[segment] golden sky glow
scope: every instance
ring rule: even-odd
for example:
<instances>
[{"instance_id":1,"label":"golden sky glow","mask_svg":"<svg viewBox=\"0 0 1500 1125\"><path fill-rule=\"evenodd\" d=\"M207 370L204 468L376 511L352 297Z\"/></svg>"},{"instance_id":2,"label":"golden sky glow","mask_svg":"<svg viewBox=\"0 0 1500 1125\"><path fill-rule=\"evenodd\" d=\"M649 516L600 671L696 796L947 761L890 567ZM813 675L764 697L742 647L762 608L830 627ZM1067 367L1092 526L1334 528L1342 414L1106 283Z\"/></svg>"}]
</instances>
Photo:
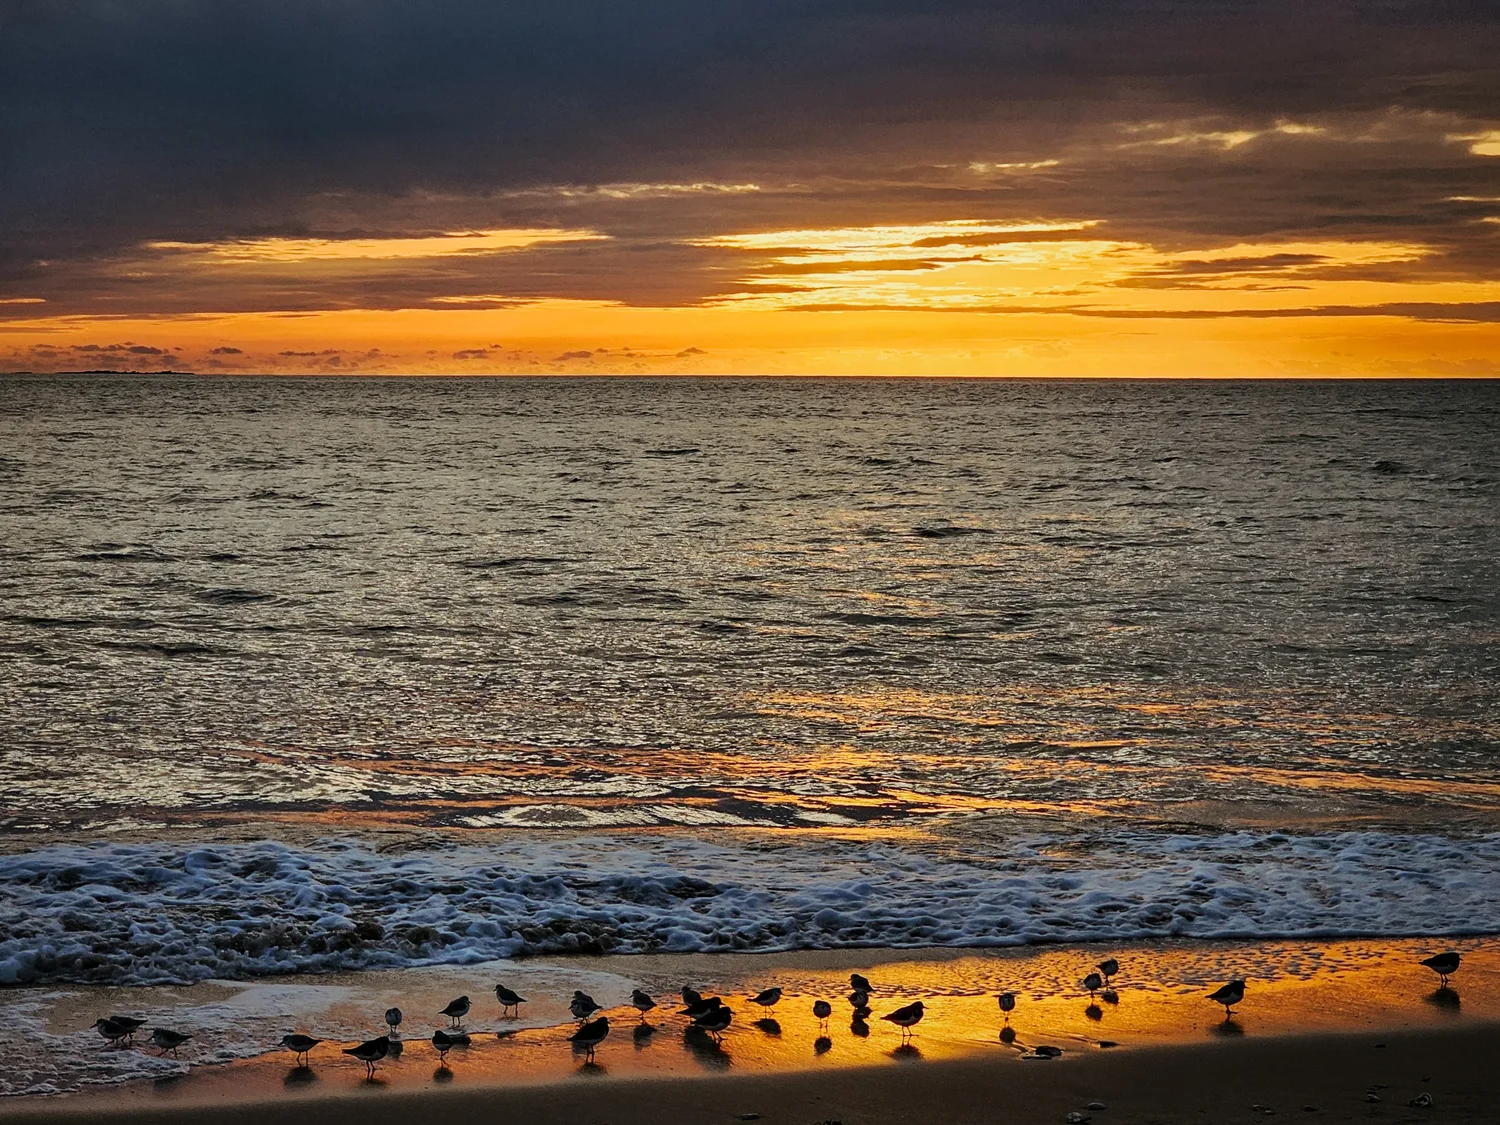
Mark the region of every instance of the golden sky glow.
<instances>
[{"instance_id":1,"label":"golden sky glow","mask_svg":"<svg viewBox=\"0 0 1500 1125\"><path fill-rule=\"evenodd\" d=\"M449 51L426 53L431 18L378 8L358 18L367 51L348 52L343 23L305 27L273 5L244 16L265 54L247 70L162 69L143 82L100 88L94 78L151 57L214 58L222 26L158 4L132 19L19 23L0 48L26 106L9 134L0 188L0 370L183 369L211 372L716 372L1014 375L1500 375L1500 111L1494 23L1448 10L1348 21L1337 7L1102 5L1071 15L941 2L860 15L813 6L782 16L708 6L697 22L622 19L606 6L585 21L483 5L444 17ZM495 63L525 42L525 65Z\"/></svg>"}]
</instances>

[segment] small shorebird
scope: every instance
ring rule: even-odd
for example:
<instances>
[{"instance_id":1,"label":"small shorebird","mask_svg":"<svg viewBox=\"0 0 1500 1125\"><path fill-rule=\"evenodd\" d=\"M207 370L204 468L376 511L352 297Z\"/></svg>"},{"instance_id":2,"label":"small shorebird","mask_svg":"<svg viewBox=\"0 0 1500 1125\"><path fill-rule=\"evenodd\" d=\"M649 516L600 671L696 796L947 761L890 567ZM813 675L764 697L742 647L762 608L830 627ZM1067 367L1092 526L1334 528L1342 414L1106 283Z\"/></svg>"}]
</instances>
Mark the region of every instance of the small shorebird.
<instances>
[{"instance_id":1,"label":"small shorebird","mask_svg":"<svg viewBox=\"0 0 1500 1125\"><path fill-rule=\"evenodd\" d=\"M850 985L853 990L867 994L874 991L873 987L866 977L857 973L850 974Z\"/></svg>"},{"instance_id":2,"label":"small shorebird","mask_svg":"<svg viewBox=\"0 0 1500 1125\"><path fill-rule=\"evenodd\" d=\"M1119 964L1116 958L1109 958L1097 964L1097 968L1103 975L1104 983L1107 987L1110 983L1110 979L1119 972Z\"/></svg>"},{"instance_id":3,"label":"small shorebird","mask_svg":"<svg viewBox=\"0 0 1500 1125\"><path fill-rule=\"evenodd\" d=\"M446 1053L455 1047L468 1047L471 1041L469 1035L462 1032L452 1033L439 1029L434 1032L431 1041L434 1048L438 1053L440 1064L446 1067Z\"/></svg>"},{"instance_id":4,"label":"small shorebird","mask_svg":"<svg viewBox=\"0 0 1500 1125\"><path fill-rule=\"evenodd\" d=\"M180 1046L189 1040L193 1036L162 1028L153 1029L150 1041L163 1056L169 1051L176 1057Z\"/></svg>"},{"instance_id":5,"label":"small shorebird","mask_svg":"<svg viewBox=\"0 0 1500 1125\"><path fill-rule=\"evenodd\" d=\"M721 1004L693 1021L693 1026L709 1034L717 1041L721 1041L723 1032L727 1029L732 1020L732 1010L726 1006Z\"/></svg>"},{"instance_id":6,"label":"small shorebird","mask_svg":"<svg viewBox=\"0 0 1500 1125\"><path fill-rule=\"evenodd\" d=\"M1243 1000L1246 988L1246 982L1241 979L1234 979L1208 996L1211 1001L1221 1004L1225 1007L1226 1022L1232 1014L1232 1007Z\"/></svg>"},{"instance_id":7,"label":"small shorebird","mask_svg":"<svg viewBox=\"0 0 1500 1125\"><path fill-rule=\"evenodd\" d=\"M683 986L680 991L681 998L685 1006L690 1006L697 1003L703 999L703 995L697 990L689 986Z\"/></svg>"},{"instance_id":8,"label":"small shorebird","mask_svg":"<svg viewBox=\"0 0 1500 1125\"><path fill-rule=\"evenodd\" d=\"M601 1006L590 996L584 992L575 990L570 1006L570 1010L575 1019L582 1021L588 1020L591 1015L601 1010Z\"/></svg>"},{"instance_id":9,"label":"small shorebird","mask_svg":"<svg viewBox=\"0 0 1500 1125\"><path fill-rule=\"evenodd\" d=\"M403 1019L403 1015L402 1010L398 1007L390 1007L385 1013L385 1021L390 1029L390 1034L394 1036Z\"/></svg>"},{"instance_id":10,"label":"small shorebird","mask_svg":"<svg viewBox=\"0 0 1500 1125\"><path fill-rule=\"evenodd\" d=\"M852 1007L857 1008L867 1007L869 1003L869 994L867 990L856 989L848 995L848 1001Z\"/></svg>"},{"instance_id":11,"label":"small shorebird","mask_svg":"<svg viewBox=\"0 0 1500 1125\"><path fill-rule=\"evenodd\" d=\"M352 1048L344 1048L343 1053L351 1056L365 1064L367 1071L367 1077L372 1078L376 1067L376 1063L386 1058L390 1050L391 1043L389 1036L383 1036L364 1042Z\"/></svg>"},{"instance_id":12,"label":"small shorebird","mask_svg":"<svg viewBox=\"0 0 1500 1125\"><path fill-rule=\"evenodd\" d=\"M609 1034L610 1027L608 1017L601 1017L578 1028L569 1038L574 1047L584 1049L587 1058L592 1059L596 1048Z\"/></svg>"},{"instance_id":13,"label":"small shorebird","mask_svg":"<svg viewBox=\"0 0 1500 1125\"><path fill-rule=\"evenodd\" d=\"M511 1008L516 1008L516 1016L519 1017L519 1005L527 1002L526 998L521 996L512 990L502 985L496 985L494 990L497 998L502 1004L502 1016Z\"/></svg>"},{"instance_id":14,"label":"small shorebird","mask_svg":"<svg viewBox=\"0 0 1500 1125\"><path fill-rule=\"evenodd\" d=\"M923 1017L925 1009L923 1002L917 1001L880 1017L884 1020L889 1021L902 1028L903 1040L910 1035L912 1029Z\"/></svg>"},{"instance_id":15,"label":"small shorebird","mask_svg":"<svg viewBox=\"0 0 1500 1125\"><path fill-rule=\"evenodd\" d=\"M144 1019L114 1014L108 1017L111 1022L124 1029L132 1041L134 1032L144 1026L148 1022Z\"/></svg>"},{"instance_id":16,"label":"small shorebird","mask_svg":"<svg viewBox=\"0 0 1500 1125\"><path fill-rule=\"evenodd\" d=\"M630 1004L637 1009L640 1015L643 1022L647 1013L655 1008L656 1004L653 998L641 989L637 988L632 991Z\"/></svg>"},{"instance_id":17,"label":"small shorebird","mask_svg":"<svg viewBox=\"0 0 1500 1125\"><path fill-rule=\"evenodd\" d=\"M696 1021L711 1012L723 1006L723 1001L718 997L705 997L681 1010L683 1014L687 1015L691 1020Z\"/></svg>"},{"instance_id":18,"label":"small shorebird","mask_svg":"<svg viewBox=\"0 0 1500 1125\"><path fill-rule=\"evenodd\" d=\"M821 999L814 1002L812 1012L819 1021L820 1026L826 1027L828 1021L832 1012L832 1006L826 1001Z\"/></svg>"},{"instance_id":19,"label":"small shorebird","mask_svg":"<svg viewBox=\"0 0 1500 1125\"><path fill-rule=\"evenodd\" d=\"M1419 963L1440 975L1440 987L1448 987L1448 977L1459 968L1461 960L1460 954L1453 951L1448 951L1425 959Z\"/></svg>"},{"instance_id":20,"label":"small shorebird","mask_svg":"<svg viewBox=\"0 0 1500 1125\"><path fill-rule=\"evenodd\" d=\"M304 1034L296 1033L284 1035L280 1042L285 1049L293 1050L299 1066L306 1066L310 1050L324 1041Z\"/></svg>"},{"instance_id":21,"label":"small shorebird","mask_svg":"<svg viewBox=\"0 0 1500 1125\"><path fill-rule=\"evenodd\" d=\"M1091 1000L1092 1000L1096 992L1103 987L1103 982L1099 973L1091 972L1082 980L1082 986L1089 991Z\"/></svg>"},{"instance_id":22,"label":"small shorebird","mask_svg":"<svg viewBox=\"0 0 1500 1125\"><path fill-rule=\"evenodd\" d=\"M1016 997L1014 993L1007 991L998 995L998 1004L1000 1009L1005 1016L1006 1023L1008 1024L1010 1013L1016 1008Z\"/></svg>"},{"instance_id":23,"label":"small shorebird","mask_svg":"<svg viewBox=\"0 0 1500 1125\"><path fill-rule=\"evenodd\" d=\"M456 1028L460 1026L462 1018L467 1015L471 1008L470 1000L466 994L453 1000L438 1014L449 1017L452 1027Z\"/></svg>"},{"instance_id":24,"label":"small shorebird","mask_svg":"<svg viewBox=\"0 0 1500 1125\"><path fill-rule=\"evenodd\" d=\"M750 1002L772 1010L782 997L784 991L779 987L773 987L761 991L756 995L749 998Z\"/></svg>"},{"instance_id":25,"label":"small shorebird","mask_svg":"<svg viewBox=\"0 0 1500 1125\"><path fill-rule=\"evenodd\" d=\"M114 1018L101 1017L94 1022L93 1026L106 1041L107 1045L118 1045L130 1036L133 1030L120 1025Z\"/></svg>"}]
</instances>

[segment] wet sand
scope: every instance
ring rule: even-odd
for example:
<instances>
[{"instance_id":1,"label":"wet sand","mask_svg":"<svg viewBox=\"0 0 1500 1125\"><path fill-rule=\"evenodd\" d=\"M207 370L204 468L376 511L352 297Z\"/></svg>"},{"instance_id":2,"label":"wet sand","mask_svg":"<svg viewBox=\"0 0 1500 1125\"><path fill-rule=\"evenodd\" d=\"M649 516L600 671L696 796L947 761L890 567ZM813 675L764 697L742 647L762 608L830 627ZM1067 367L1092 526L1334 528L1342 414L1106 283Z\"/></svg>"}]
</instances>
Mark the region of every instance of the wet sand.
<instances>
[{"instance_id":1,"label":"wet sand","mask_svg":"<svg viewBox=\"0 0 1500 1125\"><path fill-rule=\"evenodd\" d=\"M585 1072L572 1080L511 1087L442 1088L399 1092L373 1084L330 1096L237 1100L227 1091L211 1102L174 1102L121 1095L28 1106L5 1119L15 1122L207 1123L211 1125L388 1125L471 1120L648 1125L761 1121L768 1125L811 1125L831 1121L854 1125L937 1121L945 1124L1059 1122L1078 1112L1103 1125L1261 1121L1272 1115L1314 1120L1493 1122L1500 1107L1490 1076L1500 1031L1491 1027L1377 1035L1286 1037L1163 1047L1032 1062L994 1056L822 1072L614 1081ZM1430 1108L1410 1104L1424 1094L1432 1099Z\"/></svg>"},{"instance_id":2,"label":"wet sand","mask_svg":"<svg viewBox=\"0 0 1500 1125\"><path fill-rule=\"evenodd\" d=\"M1114 990L1090 998L1077 983L1105 951L1093 946L997 951L853 951L763 955L678 955L560 959L291 978L247 985L223 982L173 989L17 989L0 994L0 1016L12 1029L4 1066L18 1074L33 1027L52 1038L58 1071L145 1054L104 1050L88 1026L101 1011L133 1011L195 1034L178 1065L163 1062L159 1078L47 1097L0 1098L0 1118L10 1119L339 1121L432 1120L475 1111L617 1125L638 1121L731 1121L741 1112L803 1125L914 1120L1057 1121L1097 1100L1110 1105L1095 1121L1248 1120L1249 1105L1404 1121L1408 1101L1426 1091L1442 1101L1445 1120L1500 1120L1479 1087L1500 1036L1500 956L1481 941L1454 942L1466 959L1450 990L1416 962L1445 942L1187 942L1115 949L1123 968ZM611 1009L612 1032L592 1062L570 1049L565 1005L573 987L585 988ZM851 970L876 980L875 1017L920 996L930 1012L907 1045L891 1023L852 1021L846 997ZM721 1045L688 1029L673 1000L684 981L725 996L737 1015ZM402 1054L382 1063L375 1082L338 1049L376 1031L388 1002L406 1009ZM472 1044L441 1065L428 1039L450 997L470 994ZM223 1051L236 1042L258 1053L294 1027L328 1039L301 1069L281 1050L231 1060ZM1232 975L1250 979L1249 993L1230 1021L1204 994ZM503 1016L490 990L498 979L532 997L519 1018ZM663 1001L646 1022L621 1003L639 983ZM787 989L774 1011L756 1011L745 997L770 982ZM1018 992L1017 1009L1006 1022L994 1000L1000 988ZM834 1003L835 1016L822 1027L809 1011L816 996ZM1061 1047L1059 1060L1036 1059L1037 1046Z\"/></svg>"}]
</instances>

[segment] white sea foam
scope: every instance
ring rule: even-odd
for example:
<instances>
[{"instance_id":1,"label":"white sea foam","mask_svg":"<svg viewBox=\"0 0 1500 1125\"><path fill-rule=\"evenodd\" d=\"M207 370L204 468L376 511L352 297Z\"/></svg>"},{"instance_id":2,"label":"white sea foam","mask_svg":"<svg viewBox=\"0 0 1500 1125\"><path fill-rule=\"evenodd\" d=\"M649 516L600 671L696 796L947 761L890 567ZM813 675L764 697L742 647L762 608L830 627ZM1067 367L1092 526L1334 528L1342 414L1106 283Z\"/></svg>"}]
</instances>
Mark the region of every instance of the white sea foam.
<instances>
[{"instance_id":1,"label":"white sea foam","mask_svg":"<svg viewBox=\"0 0 1500 1125\"><path fill-rule=\"evenodd\" d=\"M210 845L122 844L53 847L0 858L0 983L57 982L144 983L185 982L352 968L472 963L533 953L772 950L866 946L988 946L1184 937L1213 938L1456 935L1500 932L1500 834L1466 839L1387 833L1169 835L1129 832L1026 837L962 856L923 846L825 840L708 842L677 837L551 837L482 846L453 844L386 854L351 840L306 849L273 842Z\"/></svg>"}]
</instances>

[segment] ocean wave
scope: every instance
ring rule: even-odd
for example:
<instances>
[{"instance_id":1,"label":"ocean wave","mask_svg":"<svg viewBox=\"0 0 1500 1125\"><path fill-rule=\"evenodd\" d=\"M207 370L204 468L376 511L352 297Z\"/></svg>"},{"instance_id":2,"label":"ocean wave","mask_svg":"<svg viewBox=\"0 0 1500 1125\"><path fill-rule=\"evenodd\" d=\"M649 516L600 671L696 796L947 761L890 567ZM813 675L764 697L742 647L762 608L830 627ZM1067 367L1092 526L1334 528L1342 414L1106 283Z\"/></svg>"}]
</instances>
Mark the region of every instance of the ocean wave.
<instances>
[{"instance_id":1,"label":"ocean wave","mask_svg":"<svg viewBox=\"0 0 1500 1125\"><path fill-rule=\"evenodd\" d=\"M669 835L632 838L613 833L383 851L357 840L303 848L280 843L56 846L0 858L0 983L87 982L122 984L185 982L361 968L470 963L536 954L750 951L852 947L969 947L1178 938L1291 938L1500 934L1500 834L1466 839L1378 832L1307 835L1243 832L1203 835L1126 833L1030 835L962 854L936 847L828 840L774 841L761 836L715 843Z\"/></svg>"}]
</instances>

